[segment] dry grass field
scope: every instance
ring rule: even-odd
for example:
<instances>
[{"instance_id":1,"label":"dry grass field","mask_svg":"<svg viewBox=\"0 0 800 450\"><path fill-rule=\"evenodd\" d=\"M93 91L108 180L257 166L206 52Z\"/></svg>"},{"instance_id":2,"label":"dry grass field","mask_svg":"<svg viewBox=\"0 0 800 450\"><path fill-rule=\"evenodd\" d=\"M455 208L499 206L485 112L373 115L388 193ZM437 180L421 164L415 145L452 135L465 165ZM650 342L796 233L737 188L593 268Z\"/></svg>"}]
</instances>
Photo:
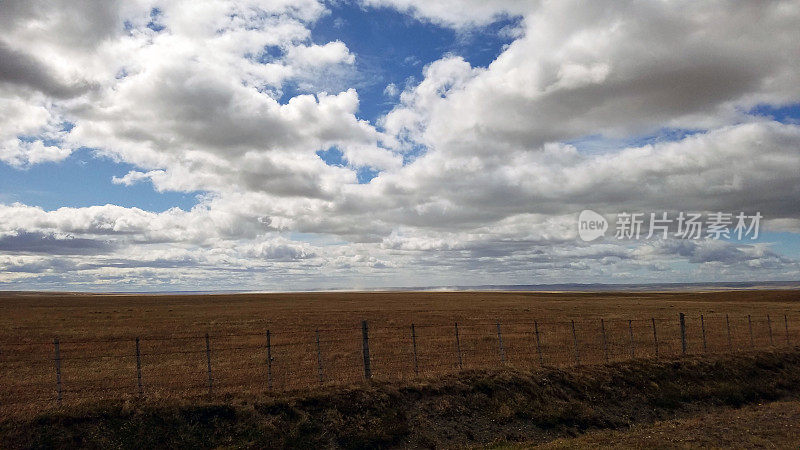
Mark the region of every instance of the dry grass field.
<instances>
[{"instance_id":1,"label":"dry grass field","mask_svg":"<svg viewBox=\"0 0 800 450\"><path fill-rule=\"evenodd\" d=\"M20 416L56 406L57 384L54 338L58 338L63 401L64 405L139 396L135 339L139 337L142 392L148 398L192 397L209 393L208 364L212 374L211 388L215 396L262 394L270 389L281 391L327 385L360 383L364 379L361 320L368 321L372 376L381 380L404 380L452 372L462 368L560 366L647 357L681 354L679 313L686 313L687 354L718 353L800 344L800 290L749 290L713 292L609 293L446 292L240 294L236 295L121 295L0 293L0 414ZM272 360L268 365L266 338L269 329ZM415 325L416 365L410 324ZM456 342L455 322L460 332Z\"/></svg>"}]
</instances>

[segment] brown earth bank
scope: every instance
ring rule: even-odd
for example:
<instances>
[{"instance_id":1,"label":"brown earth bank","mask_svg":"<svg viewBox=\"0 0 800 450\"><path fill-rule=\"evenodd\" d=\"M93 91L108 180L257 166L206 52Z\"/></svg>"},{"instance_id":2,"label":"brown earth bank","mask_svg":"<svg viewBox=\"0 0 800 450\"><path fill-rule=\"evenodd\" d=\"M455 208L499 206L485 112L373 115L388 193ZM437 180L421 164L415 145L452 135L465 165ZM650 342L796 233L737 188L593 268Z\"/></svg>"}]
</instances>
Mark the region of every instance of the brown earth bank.
<instances>
[{"instance_id":1,"label":"brown earth bank","mask_svg":"<svg viewBox=\"0 0 800 450\"><path fill-rule=\"evenodd\" d=\"M375 382L365 385L244 398L233 397L208 399L108 401L71 407L25 419L5 417L0 424L3 448L161 448L165 447L196 448L236 447L253 448L336 448L457 447L522 442L532 445L596 430L622 430L639 425L691 417L719 409L800 397L800 348L782 351L713 356L636 360L600 365L540 369L533 371L500 369L462 372L420 382L400 383Z\"/></svg>"},{"instance_id":2,"label":"brown earth bank","mask_svg":"<svg viewBox=\"0 0 800 450\"><path fill-rule=\"evenodd\" d=\"M800 445L800 401L779 401L763 404L747 405L740 408L725 408L691 417L635 426L627 430L606 430L591 432L575 438L562 438L542 445L511 445L509 449L535 448L540 449L623 448L661 448L665 449L708 448L774 448L797 449Z\"/></svg>"}]
</instances>

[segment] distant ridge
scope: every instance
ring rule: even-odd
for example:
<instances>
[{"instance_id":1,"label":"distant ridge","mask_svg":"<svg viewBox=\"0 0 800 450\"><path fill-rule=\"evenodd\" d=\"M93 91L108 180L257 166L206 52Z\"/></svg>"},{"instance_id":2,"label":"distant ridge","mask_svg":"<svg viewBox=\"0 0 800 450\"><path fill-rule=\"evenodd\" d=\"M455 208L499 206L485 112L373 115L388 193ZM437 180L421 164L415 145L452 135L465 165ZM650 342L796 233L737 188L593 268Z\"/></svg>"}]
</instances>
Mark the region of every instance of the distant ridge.
<instances>
[{"instance_id":1,"label":"distant ridge","mask_svg":"<svg viewBox=\"0 0 800 450\"><path fill-rule=\"evenodd\" d=\"M196 295L258 293L305 292L369 292L392 291L404 292L411 291L529 291L538 292L559 291L582 292L614 292L684 291L748 290L769 289L800 289L800 281L769 281L757 282L711 282L677 283L608 284L594 283L525 284L495 285L457 285L397 287L359 288L330 288L287 290L283 291L277 290L174 290L152 291L29 291L10 290L6 291L0 289L0 293L13 294L29 294L37 292L42 292L68 294L73 292L88 293L119 294L189 294Z\"/></svg>"},{"instance_id":2,"label":"distant ridge","mask_svg":"<svg viewBox=\"0 0 800 450\"><path fill-rule=\"evenodd\" d=\"M666 290L671 291L696 290L759 289L800 289L800 281L769 281L767 282L708 282L686 283L655 283L633 284L573 283L528 285L489 285L444 287L440 289L491 291L497 290L520 291L661 291Z\"/></svg>"}]
</instances>

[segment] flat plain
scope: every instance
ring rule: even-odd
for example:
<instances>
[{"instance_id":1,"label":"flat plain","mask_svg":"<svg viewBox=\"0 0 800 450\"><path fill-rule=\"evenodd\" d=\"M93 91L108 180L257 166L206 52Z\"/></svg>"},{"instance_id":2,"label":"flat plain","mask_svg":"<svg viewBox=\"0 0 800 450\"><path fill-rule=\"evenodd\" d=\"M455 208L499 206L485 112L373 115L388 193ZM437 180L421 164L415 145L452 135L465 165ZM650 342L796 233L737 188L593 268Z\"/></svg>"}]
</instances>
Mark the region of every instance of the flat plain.
<instances>
[{"instance_id":1,"label":"flat plain","mask_svg":"<svg viewBox=\"0 0 800 450\"><path fill-rule=\"evenodd\" d=\"M469 368L563 366L648 357L667 357L682 354L685 341L687 354L738 352L800 344L800 290L756 290L687 292L357 292L201 295L131 295L0 292L0 411L8 415L23 415L56 405L60 393L64 404L142 396L152 398L189 397L197 395L261 395L266 393L364 382L363 321L368 323L371 376L383 380L405 380L435 376ZM685 313L684 342L681 338L679 313Z\"/></svg>"}]
</instances>

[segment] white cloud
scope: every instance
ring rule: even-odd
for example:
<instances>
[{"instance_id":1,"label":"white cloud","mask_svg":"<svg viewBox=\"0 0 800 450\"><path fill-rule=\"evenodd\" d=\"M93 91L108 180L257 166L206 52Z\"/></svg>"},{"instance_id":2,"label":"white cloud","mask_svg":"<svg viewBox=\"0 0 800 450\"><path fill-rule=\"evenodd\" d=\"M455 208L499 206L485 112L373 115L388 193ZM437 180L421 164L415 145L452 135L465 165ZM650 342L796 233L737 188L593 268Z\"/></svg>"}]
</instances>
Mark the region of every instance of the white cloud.
<instances>
[{"instance_id":1,"label":"white cloud","mask_svg":"<svg viewBox=\"0 0 800 450\"><path fill-rule=\"evenodd\" d=\"M432 63L424 69L424 80L417 85L409 89L404 90L400 95L400 105L394 109L382 120L382 124L389 133L427 144L423 133L430 121L449 94L463 89L466 82L480 71L474 70L462 57L450 56Z\"/></svg>"},{"instance_id":2,"label":"white cloud","mask_svg":"<svg viewBox=\"0 0 800 450\"><path fill-rule=\"evenodd\" d=\"M16 167L26 167L34 164L64 160L72 151L70 146L46 144L43 139L56 140L62 138L65 133L61 131L59 112L48 108L48 102L40 95L22 96L12 90L5 91L0 84L0 161Z\"/></svg>"},{"instance_id":3,"label":"white cloud","mask_svg":"<svg viewBox=\"0 0 800 450\"><path fill-rule=\"evenodd\" d=\"M385 96L391 97L395 97L399 95L400 91L394 83L389 83L385 88L383 92Z\"/></svg>"},{"instance_id":4,"label":"white cloud","mask_svg":"<svg viewBox=\"0 0 800 450\"><path fill-rule=\"evenodd\" d=\"M800 12L793 2L777 2L759 6L727 3L665 2L594 2L590 5L566 1L545 3L525 17L526 35L512 43L485 71L477 71L462 88L443 98L429 97L437 110L426 122L423 142L432 146L465 149L537 148L544 142L573 139L594 133L614 136L651 132L663 127L706 128L739 119L739 112L761 102L791 102L800 100L797 59L790 56L800 33L797 28ZM418 113L421 108L402 106L388 117ZM438 82L439 76L434 72L419 85Z\"/></svg>"},{"instance_id":5,"label":"white cloud","mask_svg":"<svg viewBox=\"0 0 800 450\"><path fill-rule=\"evenodd\" d=\"M304 71L316 66L325 65L330 65L342 63L347 64L352 64L355 58L349 51L346 45L340 41L336 41L321 45L315 45L291 47L287 53L286 60L291 66Z\"/></svg>"},{"instance_id":6,"label":"white cloud","mask_svg":"<svg viewBox=\"0 0 800 450\"><path fill-rule=\"evenodd\" d=\"M13 166L26 166L46 162L60 161L69 156L72 150L53 145L46 145L40 140L30 142L17 139L11 139L0 144L0 161L3 161Z\"/></svg>"}]
</instances>

